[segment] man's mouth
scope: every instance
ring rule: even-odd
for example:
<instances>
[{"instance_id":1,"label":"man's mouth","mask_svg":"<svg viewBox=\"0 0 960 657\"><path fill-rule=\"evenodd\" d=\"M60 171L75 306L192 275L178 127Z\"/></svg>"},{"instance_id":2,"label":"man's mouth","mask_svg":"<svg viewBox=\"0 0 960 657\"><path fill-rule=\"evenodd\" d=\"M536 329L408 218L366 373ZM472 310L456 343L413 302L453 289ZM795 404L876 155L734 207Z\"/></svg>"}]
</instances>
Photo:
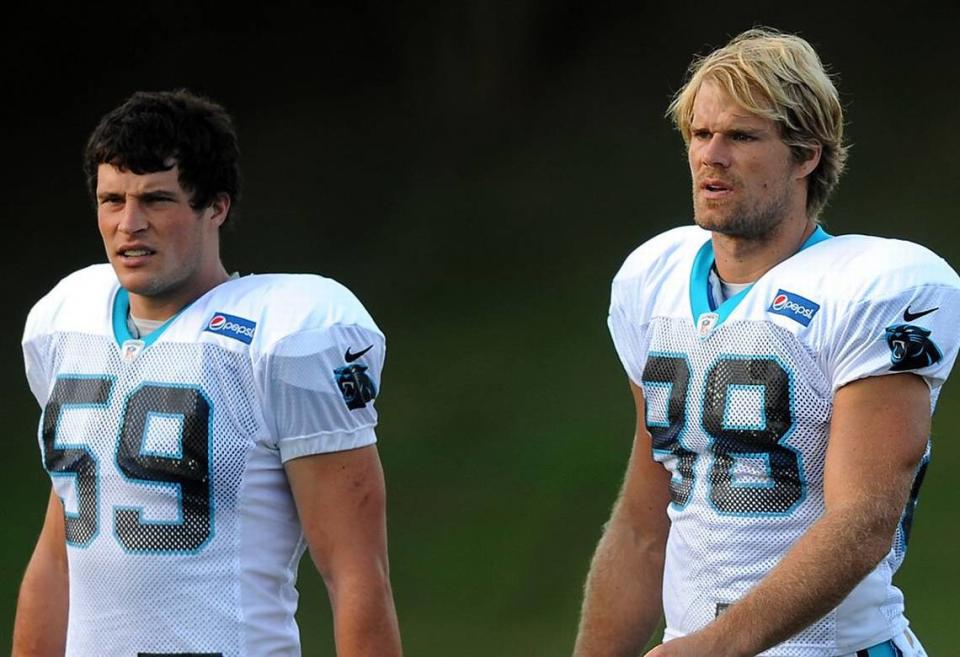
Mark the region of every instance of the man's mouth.
<instances>
[{"instance_id":1,"label":"man's mouth","mask_svg":"<svg viewBox=\"0 0 960 657\"><path fill-rule=\"evenodd\" d=\"M709 180L701 183L700 188L710 192L717 192L732 191L732 186L724 182L715 180Z\"/></svg>"},{"instance_id":2,"label":"man's mouth","mask_svg":"<svg viewBox=\"0 0 960 657\"><path fill-rule=\"evenodd\" d=\"M132 245L130 246L123 246L117 249L116 254L116 261L126 267L136 267L145 266L156 253L154 250L143 245Z\"/></svg>"},{"instance_id":3,"label":"man's mouth","mask_svg":"<svg viewBox=\"0 0 960 657\"><path fill-rule=\"evenodd\" d=\"M702 197L710 201L719 201L728 197L734 193L734 187L730 184L720 180L714 179L709 179L700 183L699 187Z\"/></svg>"}]
</instances>

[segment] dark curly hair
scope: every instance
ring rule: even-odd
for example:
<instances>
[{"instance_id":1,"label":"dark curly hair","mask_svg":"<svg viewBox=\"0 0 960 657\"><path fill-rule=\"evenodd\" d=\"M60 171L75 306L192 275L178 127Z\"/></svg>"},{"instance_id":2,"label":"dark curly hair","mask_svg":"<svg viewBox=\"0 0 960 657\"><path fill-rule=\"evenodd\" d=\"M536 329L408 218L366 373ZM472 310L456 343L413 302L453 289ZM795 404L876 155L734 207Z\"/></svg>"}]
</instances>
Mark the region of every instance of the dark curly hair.
<instances>
[{"instance_id":1,"label":"dark curly hair","mask_svg":"<svg viewBox=\"0 0 960 657\"><path fill-rule=\"evenodd\" d=\"M178 179L181 186L192 194L190 205L196 210L209 207L219 193L230 195L232 209L239 200L240 188L239 149L237 136L230 117L221 105L180 88L176 91L136 92L121 105L104 116L89 138L84 155L84 169L90 194L95 200L99 165L105 163L139 174L170 170L172 158L178 167Z\"/></svg>"}]
</instances>

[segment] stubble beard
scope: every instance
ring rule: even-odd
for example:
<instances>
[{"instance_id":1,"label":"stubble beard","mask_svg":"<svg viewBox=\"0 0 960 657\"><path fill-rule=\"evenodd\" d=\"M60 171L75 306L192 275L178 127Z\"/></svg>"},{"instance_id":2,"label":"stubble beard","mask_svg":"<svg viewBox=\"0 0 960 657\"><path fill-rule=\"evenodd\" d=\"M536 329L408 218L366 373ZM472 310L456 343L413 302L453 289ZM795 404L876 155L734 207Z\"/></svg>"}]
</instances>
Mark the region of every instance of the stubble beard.
<instances>
[{"instance_id":1,"label":"stubble beard","mask_svg":"<svg viewBox=\"0 0 960 657\"><path fill-rule=\"evenodd\" d=\"M783 189L781 193L764 202L733 202L701 200L697 198L697 189L695 185L694 190L694 220L697 225L704 229L731 237L754 241L765 241L774 233L787 217L790 205L789 190Z\"/></svg>"},{"instance_id":2,"label":"stubble beard","mask_svg":"<svg viewBox=\"0 0 960 657\"><path fill-rule=\"evenodd\" d=\"M129 273L125 276L120 276L121 285L130 293L147 299L160 300L175 296L188 285L193 270L182 262L179 267L157 272L142 271Z\"/></svg>"},{"instance_id":3,"label":"stubble beard","mask_svg":"<svg viewBox=\"0 0 960 657\"><path fill-rule=\"evenodd\" d=\"M129 289L128 291L143 297L152 298L160 298L174 294L184 286L184 281L172 274L163 277L157 276L151 278L147 281L133 289Z\"/></svg>"}]
</instances>

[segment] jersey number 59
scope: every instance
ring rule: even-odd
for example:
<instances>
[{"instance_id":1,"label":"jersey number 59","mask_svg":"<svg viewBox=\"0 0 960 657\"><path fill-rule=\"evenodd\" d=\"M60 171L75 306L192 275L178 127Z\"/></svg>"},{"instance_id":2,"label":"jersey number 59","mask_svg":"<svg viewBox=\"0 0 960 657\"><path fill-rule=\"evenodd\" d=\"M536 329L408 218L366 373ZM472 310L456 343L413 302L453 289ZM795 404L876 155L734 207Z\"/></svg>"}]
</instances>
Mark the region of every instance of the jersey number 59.
<instances>
[{"instance_id":1,"label":"jersey number 59","mask_svg":"<svg viewBox=\"0 0 960 657\"><path fill-rule=\"evenodd\" d=\"M115 457L119 471L129 483L150 487L166 487L176 491L180 508L179 521L163 522L144 520L142 508L117 506L111 511L115 538L127 552L181 554L200 550L210 537L212 528L209 466L210 404L201 391L193 387L152 384L143 384L124 400ZM42 434L44 463L52 477L74 477L78 512L65 514L66 541L83 548L96 538L100 530L100 476L98 458L88 445L57 435L64 409L72 408L108 409L115 379L104 376L70 376L57 379L43 415ZM155 453L145 449L146 428L152 416L179 420L179 453Z\"/></svg>"}]
</instances>

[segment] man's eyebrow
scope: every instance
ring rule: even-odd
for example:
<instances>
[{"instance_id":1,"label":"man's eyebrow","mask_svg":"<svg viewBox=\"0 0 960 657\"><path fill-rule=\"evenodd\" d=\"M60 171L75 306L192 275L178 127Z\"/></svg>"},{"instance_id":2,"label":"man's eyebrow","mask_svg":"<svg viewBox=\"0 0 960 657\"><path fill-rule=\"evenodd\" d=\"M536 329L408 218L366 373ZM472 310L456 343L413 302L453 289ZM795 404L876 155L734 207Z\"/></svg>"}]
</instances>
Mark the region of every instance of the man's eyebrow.
<instances>
[{"instance_id":1,"label":"man's eyebrow","mask_svg":"<svg viewBox=\"0 0 960 657\"><path fill-rule=\"evenodd\" d=\"M150 190L139 193L128 194L143 201L171 200L175 200L179 197L176 192L172 190L162 189ZM97 199L101 201L122 199L128 195L117 191L103 191L97 194Z\"/></svg>"},{"instance_id":2,"label":"man's eyebrow","mask_svg":"<svg viewBox=\"0 0 960 657\"><path fill-rule=\"evenodd\" d=\"M172 200L177 198L177 194L173 190L159 189L157 190L151 190L143 192L138 195L141 199L148 200L168 199Z\"/></svg>"},{"instance_id":3,"label":"man's eyebrow","mask_svg":"<svg viewBox=\"0 0 960 657\"><path fill-rule=\"evenodd\" d=\"M728 135L741 133L742 134L759 135L768 133L770 131L768 126L736 121L731 124L715 130L710 128L705 125L699 125L696 123L692 123L689 130L693 133L702 131L717 132Z\"/></svg>"}]
</instances>

